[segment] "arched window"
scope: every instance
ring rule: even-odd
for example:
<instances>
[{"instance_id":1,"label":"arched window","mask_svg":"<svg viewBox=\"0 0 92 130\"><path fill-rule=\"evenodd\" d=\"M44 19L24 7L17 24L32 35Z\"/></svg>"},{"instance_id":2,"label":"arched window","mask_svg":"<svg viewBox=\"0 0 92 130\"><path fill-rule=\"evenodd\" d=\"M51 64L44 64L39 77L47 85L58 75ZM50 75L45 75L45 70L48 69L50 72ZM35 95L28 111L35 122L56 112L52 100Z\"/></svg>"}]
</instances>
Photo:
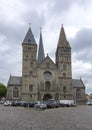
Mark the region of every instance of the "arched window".
<instances>
[{"instance_id":1,"label":"arched window","mask_svg":"<svg viewBox=\"0 0 92 130\"><path fill-rule=\"evenodd\" d=\"M49 71L45 71L44 74L46 77L49 77L53 74Z\"/></svg>"},{"instance_id":2,"label":"arched window","mask_svg":"<svg viewBox=\"0 0 92 130\"><path fill-rule=\"evenodd\" d=\"M63 73L63 78L66 78L66 73Z\"/></svg>"},{"instance_id":3,"label":"arched window","mask_svg":"<svg viewBox=\"0 0 92 130\"><path fill-rule=\"evenodd\" d=\"M63 89L63 93L66 93L66 86L64 86Z\"/></svg>"},{"instance_id":4,"label":"arched window","mask_svg":"<svg viewBox=\"0 0 92 130\"><path fill-rule=\"evenodd\" d=\"M51 85L49 81L46 81L45 84L45 88L46 90L50 90L50 87Z\"/></svg>"},{"instance_id":5,"label":"arched window","mask_svg":"<svg viewBox=\"0 0 92 130\"><path fill-rule=\"evenodd\" d=\"M78 89L76 91L76 99L81 99L81 91L82 90Z\"/></svg>"},{"instance_id":6,"label":"arched window","mask_svg":"<svg viewBox=\"0 0 92 130\"><path fill-rule=\"evenodd\" d=\"M63 70L66 70L66 64L63 64Z\"/></svg>"},{"instance_id":7,"label":"arched window","mask_svg":"<svg viewBox=\"0 0 92 130\"><path fill-rule=\"evenodd\" d=\"M33 71L31 70L30 69L29 73L32 77L33 74Z\"/></svg>"},{"instance_id":8,"label":"arched window","mask_svg":"<svg viewBox=\"0 0 92 130\"><path fill-rule=\"evenodd\" d=\"M18 88L16 86L13 90L13 96L14 98L18 98L19 94Z\"/></svg>"},{"instance_id":9,"label":"arched window","mask_svg":"<svg viewBox=\"0 0 92 130\"><path fill-rule=\"evenodd\" d=\"M52 73L50 71L46 71L42 74L44 74L44 78L47 80L51 78L52 77Z\"/></svg>"},{"instance_id":10,"label":"arched window","mask_svg":"<svg viewBox=\"0 0 92 130\"><path fill-rule=\"evenodd\" d=\"M30 84L29 87L29 91L33 91L33 85Z\"/></svg>"}]
</instances>

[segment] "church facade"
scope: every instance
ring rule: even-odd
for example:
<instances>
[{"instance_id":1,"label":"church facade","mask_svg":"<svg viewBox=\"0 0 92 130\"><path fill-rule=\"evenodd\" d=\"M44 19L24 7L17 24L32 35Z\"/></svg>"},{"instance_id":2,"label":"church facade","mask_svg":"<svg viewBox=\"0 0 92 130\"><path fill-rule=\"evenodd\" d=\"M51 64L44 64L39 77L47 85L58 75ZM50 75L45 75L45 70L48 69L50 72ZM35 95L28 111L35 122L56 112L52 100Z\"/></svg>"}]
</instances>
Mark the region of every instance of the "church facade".
<instances>
[{"instance_id":1,"label":"church facade","mask_svg":"<svg viewBox=\"0 0 92 130\"><path fill-rule=\"evenodd\" d=\"M79 102L84 102L86 98L85 97L85 86L82 80L83 79L72 79L72 73L71 47L68 41L67 40L66 35L64 29L64 28L62 25L60 32L55 55L55 64L52 60L48 54L47 55L45 58L43 43L42 34L42 32L40 32L39 47L39 49L38 49L34 36L32 32L31 27L29 28L27 33L22 43L22 75L21 77L15 76L11 76L10 74L9 80L7 86L7 99L12 99L17 100L15 99L26 101L43 100L47 100L52 98L56 100L68 100L73 99ZM38 51L38 55L37 53Z\"/></svg>"}]
</instances>

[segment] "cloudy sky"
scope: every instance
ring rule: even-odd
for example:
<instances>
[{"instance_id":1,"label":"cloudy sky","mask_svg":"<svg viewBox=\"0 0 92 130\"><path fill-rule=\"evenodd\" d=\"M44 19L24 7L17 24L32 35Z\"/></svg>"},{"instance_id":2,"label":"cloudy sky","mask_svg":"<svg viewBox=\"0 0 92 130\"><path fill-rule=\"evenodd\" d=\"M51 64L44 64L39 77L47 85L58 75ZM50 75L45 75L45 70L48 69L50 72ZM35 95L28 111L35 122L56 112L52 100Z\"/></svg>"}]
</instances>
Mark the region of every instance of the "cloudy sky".
<instances>
[{"instance_id":1,"label":"cloudy sky","mask_svg":"<svg viewBox=\"0 0 92 130\"><path fill-rule=\"evenodd\" d=\"M45 55L48 53L50 57L54 60L56 48L60 31L61 25L63 24L66 34L68 41L69 41L72 48L72 74L73 78L79 79L81 77L86 87L86 93L92 93L92 0L76 0L78 1L72 0L20 0L0 0L0 82L1 82L6 85L8 81L10 74L16 76L20 76L22 75L21 70L22 72L22 48L21 44L29 27L29 23L31 23L31 27L36 40L37 44L39 43L39 37L40 27L42 27L43 41L44 45Z\"/></svg>"}]
</instances>

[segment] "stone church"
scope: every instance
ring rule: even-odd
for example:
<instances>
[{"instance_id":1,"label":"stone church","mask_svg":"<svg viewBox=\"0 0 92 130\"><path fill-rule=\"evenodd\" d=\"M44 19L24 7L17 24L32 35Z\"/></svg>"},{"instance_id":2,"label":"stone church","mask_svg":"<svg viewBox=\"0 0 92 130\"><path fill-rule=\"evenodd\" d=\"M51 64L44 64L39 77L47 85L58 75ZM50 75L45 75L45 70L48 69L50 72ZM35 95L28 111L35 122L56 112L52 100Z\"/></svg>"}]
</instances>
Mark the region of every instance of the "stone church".
<instances>
[{"instance_id":1,"label":"stone church","mask_svg":"<svg viewBox=\"0 0 92 130\"><path fill-rule=\"evenodd\" d=\"M77 101L78 102L84 102L86 98L85 97L85 86L81 78L79 79L72 79L72 68L71 63L72 65L71 54L71 47L68 41L67 40L63 25L62 26L60 32L56 50L55 55L55 64L48 54L47 55L45 58L44 49L42 36L42 32L40 31L39 45L39 49L38 50L37 44L35 40L34 36L32 32L31 27L29 27L28 31L22 43L22 75L21 77L15 76L10 75L9 80L7 86L7 99L21 100L26 101L43 100L47 100L52 98L56 100L68 100L73 99Z\"/></svg>"}]
</instances>

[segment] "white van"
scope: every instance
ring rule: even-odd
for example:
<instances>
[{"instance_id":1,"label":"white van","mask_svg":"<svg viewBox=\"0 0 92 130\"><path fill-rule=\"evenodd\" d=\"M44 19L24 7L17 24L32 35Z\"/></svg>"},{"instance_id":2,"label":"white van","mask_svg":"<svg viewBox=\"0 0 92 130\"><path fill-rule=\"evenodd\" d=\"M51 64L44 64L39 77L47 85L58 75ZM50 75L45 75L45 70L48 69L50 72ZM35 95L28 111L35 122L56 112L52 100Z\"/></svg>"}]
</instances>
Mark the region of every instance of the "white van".
<instances>
[{"instance_id":1,"label":"white van","mask_svg":"<svg viewBox=\"0 0 92 130\"><path fill-rule=\"evenodd\" d=\"M75 107L76 105L76 104L75 100L60 100L59 103L60 101L60 106L63 107Z\"/></svg>"}]
</instances>

